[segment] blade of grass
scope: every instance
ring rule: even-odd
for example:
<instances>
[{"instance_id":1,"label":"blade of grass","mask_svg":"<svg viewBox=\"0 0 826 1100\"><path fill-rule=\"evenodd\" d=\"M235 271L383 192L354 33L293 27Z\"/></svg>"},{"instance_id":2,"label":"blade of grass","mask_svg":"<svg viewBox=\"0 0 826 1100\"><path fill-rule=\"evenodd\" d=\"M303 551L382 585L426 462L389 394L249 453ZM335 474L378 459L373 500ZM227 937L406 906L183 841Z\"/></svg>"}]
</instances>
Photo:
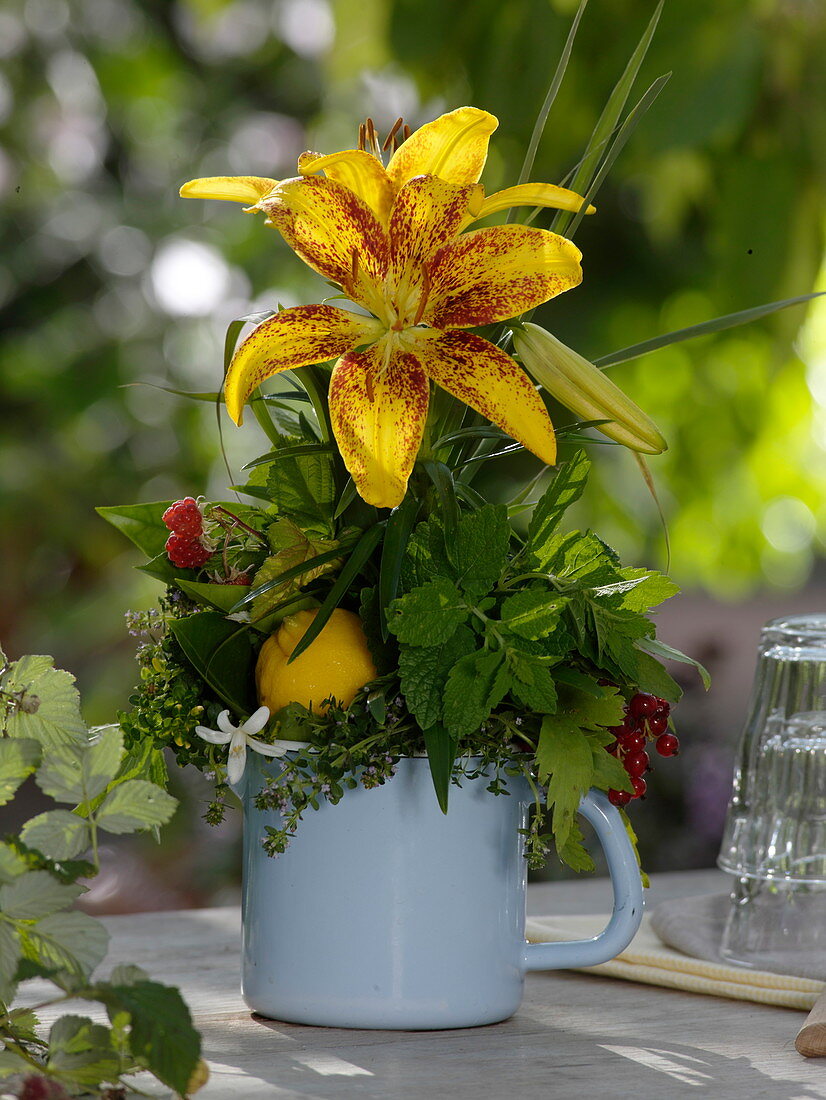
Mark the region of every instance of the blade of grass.
<instances>
[{"instance_id":1,"label":"blade of grass","mask_svg":"<svg viewBox=\"0 0 826 1100\"><path fill-rule=\"evenodd\" d=\"M616 159L633 133L642 117L646 113L671 77L670 71L655 80L625 119L619 129L586 193L585 200L579 210L568 224L565 233L568 239L572 239L584 215L588 205L598 191Z\"/></svg>"},{"instance_id":2,"label":"blade of grass","mask_svg":"<svg viewBox=\"0 0 826 1100\"><path fill-rule=\"evenodd\" d=\"M617 124L651 42L662 11L664 0L660 0L644 33L630 58L622 75L613 89L590 138L582 162L573 179L570 188L581 195L589 187L596 172L600 157L600 149ZM571 217L568 212L561 211L554 220L552 230L566 236L565 229L570 223Z\"/></svg>"},{"instance_id":3,"label":"blade of grass","mask_svg":"<svg viewBox=\"0 0 826 1100\"><path fill-rule=\"evenodd\" d=\"M594 364L604 369L644 355L675 343L737 327L786 308L807 302L823 295L826 291L821 291L761 305L726 315L649 339L593 360Z\"/></svg>"},{"instance_id":4,"label":"blade of grass","mask_svg":"<svg viewBox=\"0 0 826 1100\"><path fill-rule=\"evenodd\" d=\"M439 500L447 538L451 539L458 525L459 509L455 491L454 479L451 470L443 463L430 460L425 460L422 465L435 488Z\"/></svg>"},{"instance_id":5,"label":"blade of grass","mask_svg":"<svg viewBox=\"0 0 826 1100\"><path fill-rule=\"evenodd\" d=\"M544 101L537 117L518 179L518 185L527 182L533 167L537 150L545 128L549 114L564 77L580 21L587 5L588 0L581 0L551 81ZM515 211L511 210L506 221L511 222L515 216Z\"/></svg>"},{"instance_id":6,"label":"blade of grass","mask_svg":"<svg viewBox=\"0 0 826 1100\"><path fill-rule=\"evenodd\" d=\"M334 450L330 443L320 443L318 444L302 444L272 451L244 465L241 469L246 470L280 459L319 453L330 453Z\"/></svg>"},{"instance_id":7,"label":"blade of grass","mask_svg":"<svg viewBox=\"0 0 826 1100\"><path fill-rule=\"evenodd\" d=\"M343 556L350 544L340 545L335 549L314 556L297 565L285 570L274 578L252 589L247 593L232 607L230 614L236 614L259 597L266 594L284 583L320 566Z\"/></svg>"},{"instance_id":8,"label":"blade of grass","mask_svg":"<svg viewBox=\"0 0 826 1100\"><path fill-rule=\"evenodd\" d=\"M344 566L325 600L290 656L288 664L294 660L310 646L326 624L333 612L347 593L352 583L369 560L384 534L384 526L378 524L364 532Z\"/></svg>"},{"instance_id":9,"label":"blade of grass","mask_svg":"<svg viewBox=\"0 0 826 1100\"><path fill-rule=\"evenodd\" d=\"M387 522L382 551L378 589L382 638L386 643L388 636L386 616L386 608L396 596L403 562L409 539L419 513L420 501L409 492L398 507L393 510Z\"/></svg>"},{"instance_id":10,"label":"blade of grass","mask_svg":"<svg viewBox=\"0 0 826 1100\"><path fill-rule=\"evenodd\" d=\"M666 561L665 572L670 571L671 553L670 540L666 518L649 468L643 456L636 452L631 452L639 468L644 481L654 502L662 525L666 550Z\"/></svg>"}]
</instances>

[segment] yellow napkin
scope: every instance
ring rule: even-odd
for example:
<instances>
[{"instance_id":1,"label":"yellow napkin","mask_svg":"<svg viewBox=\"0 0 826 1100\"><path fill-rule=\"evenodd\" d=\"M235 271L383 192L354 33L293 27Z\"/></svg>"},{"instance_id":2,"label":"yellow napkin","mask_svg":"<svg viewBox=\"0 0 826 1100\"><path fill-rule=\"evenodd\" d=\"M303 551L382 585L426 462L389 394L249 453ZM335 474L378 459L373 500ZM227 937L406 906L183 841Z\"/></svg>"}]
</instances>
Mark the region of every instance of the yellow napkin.
<instances>
[{"instance_id":1,"label":"yellow napkin","mask_svg":"<svg viewBox=\"0 0 826 1100\"><path fill-rule=\"evenodd\" d=\"M809 1010L826 986L821 982L803 978L747 969L696 959L663 944L651 927L649 915L645 913L640 929L626 950L609 962L581 969L585 972L694 992L804 1010ZM552 942L590 938L597 935L608 923L608 916L578 915L576 916L527 918L526 935L529 942Z\"/></svg>"}]
</instances>

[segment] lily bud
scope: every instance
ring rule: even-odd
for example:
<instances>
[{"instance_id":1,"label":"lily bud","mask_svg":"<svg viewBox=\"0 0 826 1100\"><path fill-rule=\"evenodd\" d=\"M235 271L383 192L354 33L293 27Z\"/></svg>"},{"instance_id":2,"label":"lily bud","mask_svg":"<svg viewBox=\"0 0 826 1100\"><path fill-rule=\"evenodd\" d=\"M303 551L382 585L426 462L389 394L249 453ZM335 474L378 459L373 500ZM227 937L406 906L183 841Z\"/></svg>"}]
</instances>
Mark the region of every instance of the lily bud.
<instances>
[{"instance_id":1,"label":"lily bud","mask_svg":"<svg viewBox=\"0 0 826 1100\"><path fill-rule=\"evenodd\" d=\"M539 385L579 417L586 420L607 420L597 429L609 438L635 451L647 454L660 454L667 448L666 441L650 418L602 371L540 326L527 323L513 331L514 346L526 370Z\"/></svg>"}]
</instances>

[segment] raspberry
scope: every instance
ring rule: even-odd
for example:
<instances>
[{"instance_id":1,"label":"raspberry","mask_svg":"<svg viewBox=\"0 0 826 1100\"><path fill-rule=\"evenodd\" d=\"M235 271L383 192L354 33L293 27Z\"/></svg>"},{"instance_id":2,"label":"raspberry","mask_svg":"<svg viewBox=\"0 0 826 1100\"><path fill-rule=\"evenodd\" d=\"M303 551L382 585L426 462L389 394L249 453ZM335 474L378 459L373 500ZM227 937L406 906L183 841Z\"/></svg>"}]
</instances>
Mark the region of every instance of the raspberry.
<instances>
[{"instance_id":1,"label":"raspberry","mask_svg":"<svg viewBox=\"0 0 826 1100\"><path fill-rule=\"evenodd\" d=\"M185 499L174 502L164 513L162 518L167 527L176 534L186 538L195 539L203 533L203 519L195 499L187 496Z\"/></svg>"},{"instance_id":2,"label":"raspberry","mask_svg":"<svg viewBox=\"0 0 826 1100\"><path fill-rule=\"evenodd\" d=\"M24 1079L18 1100L69 1100L69 1095L60 1083L40 1075L31 1075Z\"/></svg>"},{"instance_id":3,"label":"raspberry","mask_svg":"<svg viewBox=\"0 0 826 1100\"><path fill-rule=\"evenodd\" d=\"M182 568L198 568L204 565L211 556L211 552L204 547L200 542L193 538L183 536L173 532L166 541L165 550L172 564Z\"/></svg>"}]
</instances>

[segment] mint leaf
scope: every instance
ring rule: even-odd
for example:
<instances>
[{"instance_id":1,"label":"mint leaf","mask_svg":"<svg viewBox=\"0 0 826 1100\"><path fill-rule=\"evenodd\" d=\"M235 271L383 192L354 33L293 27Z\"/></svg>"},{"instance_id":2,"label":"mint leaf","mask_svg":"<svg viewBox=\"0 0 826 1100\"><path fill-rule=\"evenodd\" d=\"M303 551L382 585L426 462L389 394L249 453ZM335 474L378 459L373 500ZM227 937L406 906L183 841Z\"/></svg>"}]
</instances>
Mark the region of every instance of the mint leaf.
<instances>
[{"instance_id":1,"label":"mint leaf","mask_svg":"<svg viewBox=\"0 0 826 1100\"><path fill-rule=\"evenodd\" d=\"M457 529L455 540L448 548L448 555L456 570L456 581L471 603L478 602L497 582L506 565L510 538L510 527L506 506L487 504L460 519Z\"/></svg>"},{"instance_id":2,"label":"mint leaf","mask_svg":"<svg viewBox=\"0 0 826 1100\"><path fill-rule=\"evenodd\" d=\"M618 571L618 560L612 550L597 536L591 532L572 531L553 537L548 543L541 569L566 582L577 589L593 587L612 583L623 579Z\"/></svg>"},{"instance_id":3,"label":"mint leaf","mask_svg":"<svg viewBox=\"0 0 826 1100\"><path fill-rule=\"evenodd\" d=\"M621 597L619 605L626 610L640 613L644 613L680 592L680 588L676 583L663 574L639 568L624 568L620 570L623 580L598 591L594 594L601 596L609 594L610 589Z\"/></svg>"},{"instance_id":4,"label":"mint leaf","mask_svg":"<svg viewBox=\"0 0 826 1100\"><path fill-rule=\"evenodd\" d=\"M401 591L408 592L433 580L437 576L454 577L454 570L447 556L443 530L435 516L417 525L408 543L401 570Z\"/></svg>"},{"instance_id":5,"label":"mint leaf","mask_svg":"<svg viewBox=\"0 0 826 1100\"><path fill-rule=\"evenodd\" d=\"M36 739L49 749L59 745L87 740L87 728L81 717L79 694L74 686L75 680L69 673L53 668L53 659L48 656L31 655L23 657L11 664L4 675L0 677L0 687L8 694L22 694L22 703L9 714L6 720L6 732L11 737Z\"/></svg>"},{"instance_id":6,"label":"mint leaf","mask_svg":"<svg viewBox=\"0 0 826 1100\"><path fill-rule=\"evenodd\" d=\"M552 633L559 624L562 613L569 602L567 598L555 594L547 589L531 588L520 591L509 597L503 603L501 613L502 624L508 631L530 640L536 640Z\"/></svg>"},{"instance_id":7,"label":"mint leaf","mask_svg":"<svg viewBox=\"0 0 826 1100\"><path fill-rule=\"evenodd\" d=\"M543 720L536 755L540 781L547 782L547 806L552 812L552 825L557 851L561 853L570 838L580 800L592 784L594 770L593 755L590 742L582 730L567 715L547 715Z\"/></svg>"},{"instance_id":8,"label":"mint leaf","mask_svg":"<svg viewBox=\"0 0 826 1100\"><path fill-rule=\"evenodd\" d=\"M590 463L583 450L578 450L569 461L562 466L534 509L528 530L528 547L532 558L542 567L549 557L551 540L565 510L581 496L586 485Z\"/></svg>"},{"instance_id":9,"label":"mint leaf","mask_svg":"<svg viewBox=\"0 0 826 1100\"><path fill-rule=\"evenodd\" d=\"M110 833L121 834L164 824L170 819L178 804L176 799L154 784L143 780L132 779L115 786L100 805L97 815L98 825Z\"/></svg>"},{"instance_id":10,"label":"mint leaf","mask_svg":"<svg viewBox=\"0 0 826 1100\"><path fill-rule=\"evenodd\" d=\"M286 452L295 451L296 447L301 445L301 440L285 439L284 446L273 452L274 461L268 469L267 491L278 512L293 519L304 528L312 528L319 534L330 533L335 497L335 484L331 453L320 444L315 452L298 454L290 453L279 455L279 451Z\"/></svg>"},{"instance_id":11,"label":"mint leaf","mask_svg":"<svg viewBox=\"0 0 826 1100\"><path fill-rule=\"evenodd\" d=\"M472 735L489 716L493 708L504 698L509 686L510 678L503 650L475 652L461 658L450 670L444 693L444 724L450 734L456 739Z\"/></svg>"},{"instance_id":12,"label":"mint leaf","mask_svg":"<svg viewBox=\"0 0 826 1100\"><path fill-rule=\"evenodd\" d=\"M666 699L672 703L677 703L682 693L681 688L660 663L652 656L638 648L637 642L619 635L614 635L608 638L607 650L608 656L621 674L640 690Z\"/></svg>"},{"instance_id":13,"label":"mint leaf","mask_svg":"<svg viewBox=\"0 0 826 1100\"><path fill-rule=\"evenodd\" d=\"M469 611L461 594L454 584L442 576L415 589L393 602L388 606L388 628L403 643L422 646L433 646L445 642L468 617Z\"/></svg>"},{"instance_id":14,"label":"mint leaf","mask_svg":"<svg viewBox=\"0 0 826 1100\"><path fill-rule=\"evenodd\" d=\"M36 849L49 859L60 861L75 858L90 845L90 837L88 823L81 817L67 810L53 810L38 815L26 822L20 833L21 838L28 847Z\"/></svg>"},{"instance_id":15,"label":"mint leaf","mask_svg":"<svg viewBox=\"0 0 826 1100\"><path fill-rule=\"evenodd\" d=\"M402 691L409 709L422 729L426 730L441 720L444 691L450 669L462 657L474 651L477 640L470 629L460 625L447 641L435 646L404 646L399 657L399 671Z\"/></svg>"},{"instance_id":16,"label":"mint leaf","mask_svg":"<svg viewBox=\"0 0 826 1100\"><path fill-rule=\"evenodd\" d=\"M12 797L25 780L36 768L40 760L42 751L40 742L34 739L18 738L5 738L0 741L0 806L5 805Z\"/></svg>"}]
</instances>

